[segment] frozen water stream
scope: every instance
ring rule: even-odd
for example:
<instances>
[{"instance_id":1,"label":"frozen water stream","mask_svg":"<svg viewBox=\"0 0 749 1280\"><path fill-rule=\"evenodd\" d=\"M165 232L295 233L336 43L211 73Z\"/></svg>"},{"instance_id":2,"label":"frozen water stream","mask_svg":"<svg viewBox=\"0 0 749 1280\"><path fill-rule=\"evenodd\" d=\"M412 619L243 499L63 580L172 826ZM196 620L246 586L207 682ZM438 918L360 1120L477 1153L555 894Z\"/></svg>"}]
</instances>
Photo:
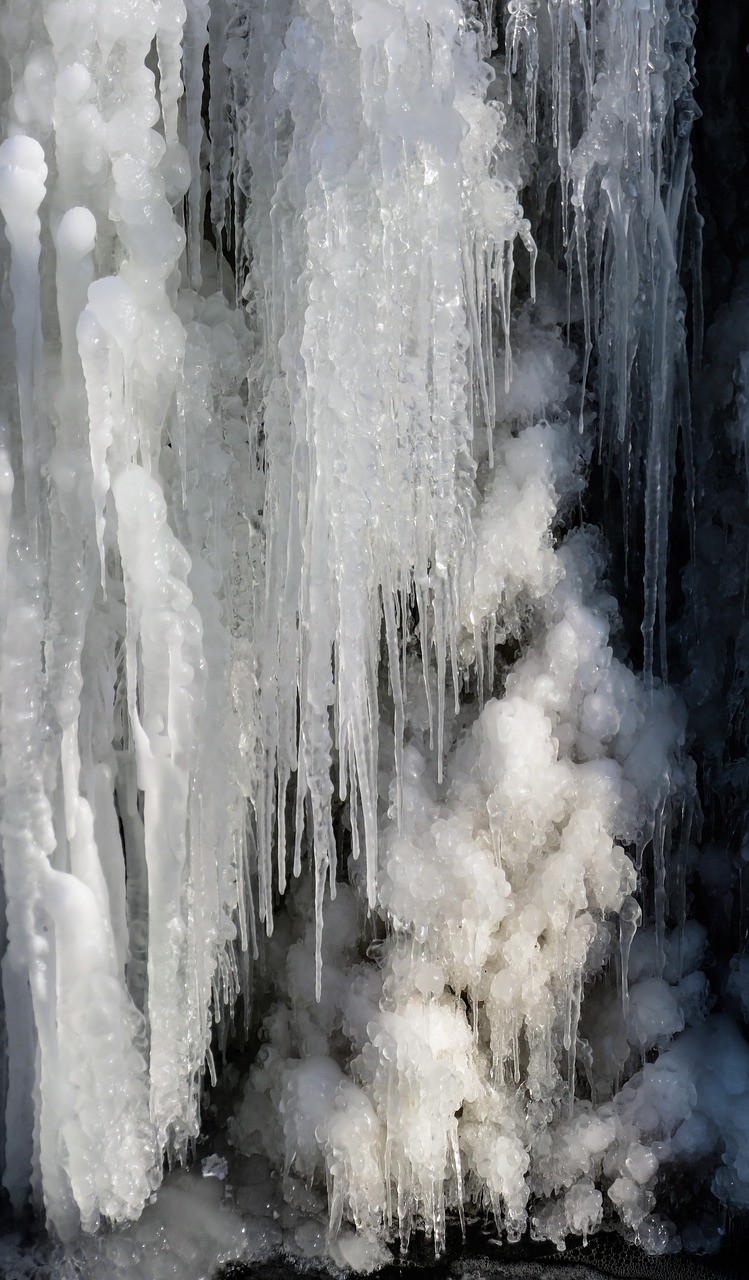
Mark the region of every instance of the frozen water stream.
<instances>
[{"instance_id":1,"label":"frozen water stream","mask_svg":"<svg viewBox=\"0 0 749 1280\"><path fill-rule=\"evenodd\" d=\"M741 880L730 982L718 991L710 969L743 833L742 729L745 569L728 555L725 620L736 646L712 653L714 504L744 481L746 339L720 337L745 318L742 289L707 337L710 378L701 379L700 231L690 145L695 106L694 0L127 0L3 0L0 9L0 849L3 903L3 1189L13 1213L31 1204L85 1271L152 1275L285 1248L371 1271L425 1231L439 1256L450 1224L490 1219L499 1239L564 1243L613 1227L650 1254L714 1249L730 1216L749 1206L749 1068L745 889ZM206 1095L221 1080L230 1181L192 1171ZM614 492L623 528L593 527L588 509ZM728 405L727 443L710 447L710 412ZM626 606L636 580L637 629L623 625L615 588ZM254 1212L259 1168L273 1211ZM704 709L719 688L730 726Z\"/></svg>"}]
</instances>

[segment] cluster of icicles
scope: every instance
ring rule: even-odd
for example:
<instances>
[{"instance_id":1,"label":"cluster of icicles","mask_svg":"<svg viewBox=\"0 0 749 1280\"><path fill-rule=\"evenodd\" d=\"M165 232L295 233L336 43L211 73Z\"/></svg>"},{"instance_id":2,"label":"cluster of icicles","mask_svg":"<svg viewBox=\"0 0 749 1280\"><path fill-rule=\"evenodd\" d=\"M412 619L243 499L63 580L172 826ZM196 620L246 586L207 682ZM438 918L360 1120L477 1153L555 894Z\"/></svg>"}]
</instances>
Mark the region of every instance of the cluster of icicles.
<instances>
[{"instance_id":1,"label":"cluster of icicles","mask_svg":"<svg viewBox=\"0 0 749 1280\"><path fill-rule=\"evenodd\" d=\"M3 1181L17 1209L31 1193L61 1237L137 1216L161 1178L163 1158L181 1159L199 1130L199 1098L217 1013L243 989L250 1007L252 954L265 951L263 1047L232 1126L233 1141L306 1178L327 1177L332 1234L345 1216L372 1239L425 1224L442 1246L447 1210L488 1209L511 1239L526 1229L559 1243L615 1215L653 1249L670 1247L674 1231L652 1212L659 1167L712 1149L732 1169L730 1139L691 1132L705 1043L685 1040L621 1086L645 1056L706 1013L700 930L666 930L667 904L684 889L665 861L675 813L687 846L690 786L679 701L652 679L657 615L664 626L665 531L684 384L679 252L689 194L692 4L683 0L508 0L500 57L489 4L464 0L96 0L6 0L2 14L0 529L0 706L2 879L7 925L1 980L7 1035ZM604 558L592 531L559 532L578 499L594 441L627 483L643 474L646 539L645 681L612 655L616 605L600 586ZM651 871L650 927L638 934L637 875L643 854ZM579 322L581 365L561 338L568 321ZM522 189L538 212L532 228L519 204Z\"/></svg>"}]
</instances>

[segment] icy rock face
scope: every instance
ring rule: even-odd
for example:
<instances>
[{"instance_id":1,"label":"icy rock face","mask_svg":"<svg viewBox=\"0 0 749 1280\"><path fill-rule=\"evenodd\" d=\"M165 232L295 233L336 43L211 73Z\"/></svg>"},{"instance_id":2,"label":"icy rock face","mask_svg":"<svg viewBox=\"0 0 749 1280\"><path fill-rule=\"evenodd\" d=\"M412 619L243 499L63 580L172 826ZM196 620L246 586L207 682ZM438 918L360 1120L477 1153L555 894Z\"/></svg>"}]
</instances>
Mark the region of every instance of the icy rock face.
<instances>
[{"instance_id":1,"label":"icy rock face","mask_svg":"<svg viewBox=\"0 0 749 1280\"><path fill-rule=\"evenodd\" d=\"M688 186L691 6L510 3L507 10L508 63L488 92L497 103L524 65L526 127L532 140L540 117L538 189L543 204L548 172L559 166L562 240L578 266L585 363L580 428L592 351L596 351L600 443L626 491L645 454L646 683L612 655L616 604L599 587L603 563L595 537L582 528L555 546L554 530L578 491L589 450L571 418L570 360L556 326L565 317L552 273L536 304L498 335L503 350L497 368L486 358L487 289L496 284L499 314L509 312L501 280L474 271L477 220L485 206L466 151L480 120L480 98L460 96L461 81L449 86L468 124L460 147L423 129L421 20L430 22L430 51L480 48L472 23L441 26L447 7L367 5L354 27L347 69L331 75L348 35L343 21L335 47L323 35L331 9L295 5L287 18L251 18L247 66L264 51L265 92L248 122L275 120L273 143L251 122L246 136L252 179L248 188L263 336L266 464L276 499L268 527L268 576L280 570L266 641L273 663L268 804L282 810L298 734L297 842L308 789L317 867L315 945L323 963L314 1004L309 965L313 926L298 905L297 933L272 950L279 995L232 1131L240 1149L284 1152L284 1170L305 1179L327 1176L332 1232L345 1214L371 1237L395 1223L406 1247L413 1224L426 1224L441 1247L447 1208L487 1206L516 1239L532 1217L534 1234L563 1246L566 1233L588 1234L613 1213L656 1252L673 1236L652 1214L658 1159L623 1119L620 1076L651 1048L665 1048L687 1021L707 1013L701 974L667 980L666 865L669 808L693 783L680 758L685 716L677 698L653 683L653 636L666 551L675 386L685 389L670 335L683 316L676 233ZM384 341L409 317L408 341L396 344L402 357L434 303L432 256L447 248L445 234L424 244L423 163L465 165L462 201L443 195L464 255L455 312L453 405L472 402L471 426L482 416L490 433L464 434L476 467L469 526L465 482L448 492L464 533L440 543L440 531L456 527L450 510L431 502L436 481L429 437L420 436L420 404L439 411L434 355L407 365L382 436L371 424L393 364L372 364L378 323L360 358L348 332L345 366L332 347L341 315L351 327L363 282L372 280L376 307L359 320L389 316ZM380 718L380 829L374 873L357 739L347 736L347 629L368 654L384 617L392 735ZM316 834L317 784L307 768L315 723L328 786L333 723L352 884L382 922L369 952L377 962L366 965L352 937L357 898L340 889L329 909L321 909L320 878L330 864ZM651 847L653 967L629 987L628 963L641 909L632 897L646 846ZM516 188L533 168L532 148L506 110L493 171ZM356 360L368 376L369 412L346 427L346 443L321 464L343 406L357 402L341 387ZM329 621L318 695L311 706L312 646L303 629L306 574ZM580 1019L585 986L617 956L621 996L602 979L588 1031ZM390 583L411 582L419 628L410 647L402 638L410 618L389 603ZM369 480L339 509L338 486L323 499L324 482L334 473L343 487L361 458L370 458ZM465 468L459 434L437 452L450 460L451 486ZM363 227L354 278L337 248ZM307 347L319 300L334 280L323 331ZM299 727L293 709L279 716L282 683L299 691ZM349 556L362 552L354 590L343 590ZM278 823L279 885L286 877L286 830ZM423 264L412 309L402 283ZM374 726L375 684L357 704ZM334 133L340 101L348 102L346 135ZM389 276L401 243L409 247L397 278ZM292 733L292 762L283 765L282 733ZM411 427L401 454L399 403ZM393 110L408 96L408 127ZM362 577L375 593L361 610ZM319 518L328 540L316 559ZM289 601L282 630L275 601ZM312 236L323 207L325 236Z\"/></svg>"},{"instance_id":2,"label":"icy rock face","mask_svg":"<svg viewBox=\"0 0 749 1280\"><path fill-rule=\"evenodd\" d=\"M198 1130L201 1077L213 1074L212 1023L239 992L262 1003L262 1046L230 1128L236 1147L265 1156L310 1209L285 1228L302 1254L371 1269L386 1259L383 1241L425 1225L442 1248L448 1211L488 1210L510 1240L526 1229L559 1245L614 1219L655 1253L674 1246L674 1228L656 1212L661 1168L710 1159L716 1200L746 1205L749 1174L730 1118L733 1098L745 1132L746 1056L729 1026L711 1021L700 934L683 923L692 784L682 703L665 685L665 566L678 429L693 501L679 258L690 197L692 0L508 0L504 57L496 56L489 5L445 0L232 0L84 5L8 0L2 15L0 529L0 829L7 933L1 971L8 1049L3 1179L15 1209L31 1194L61 1237L138 1217L160 1179L164 1158L183 1160ZM625 664L600 539L578 511L594 446L644 528L644 681ZM166 1271L161 1228L193 1213L227 1258L246 1248L241 1226L219 1215L222 1194L176 1180L129 1237L143 1264ZM182 1239L185 1265L204 1265L193 1223ZM256 919L265 926L263 976L252 986L248 960L260 950ZM678 830L676 871L667 869L670 836ZM741 958L732 983L744 1000Z\"/></svg>"},{"instance_id":3,"label":"icy rock face","mask_svg":"<svg viewBox=\"0 0 749 1280\"><path fill-rule=\"evenodd\" d=\"M174 273L186 240L173 208L187 190L188 168L176 128L183 7L134 5L5 5L2 16L3 82L0 202L5 231L2 247L4 345L16 358L2 378L2 568L0 709L3 889L9 929L1 970L7 1037L4 1184L18 1209L31 1186L50 1223L63 1237L137 1215L159 1180L164 1150L179 1158L198 1129L198 1089L210 1044L212 1008L236 990L237 877L243 858L244 824L239 736L233 720L229 666L233 538L225 518L238 446L236 392L245 374L245 329L221 297L192 298ZM148 62L154 38L160 55L161 98Z\"/></svg>"}]
</instances>

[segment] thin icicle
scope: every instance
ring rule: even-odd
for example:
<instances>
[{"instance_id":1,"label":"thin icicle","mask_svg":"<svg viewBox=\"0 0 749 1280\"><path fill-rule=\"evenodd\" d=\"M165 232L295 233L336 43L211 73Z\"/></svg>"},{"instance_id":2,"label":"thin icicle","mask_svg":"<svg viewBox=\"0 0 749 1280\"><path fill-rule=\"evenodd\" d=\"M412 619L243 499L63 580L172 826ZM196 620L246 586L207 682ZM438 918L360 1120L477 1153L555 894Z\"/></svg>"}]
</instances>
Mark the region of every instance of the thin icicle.
<instances>
[{"instance_id":1,"label":"thin icicle","mask_svg":"<svg viewBox=\"0 0 749 1280\"><path fill-rule=\"evenodd\" d=\"M539 57L537 24L538 0L508 0L507 6L506 39L508 50L508 63L509 71L512 76L517 74L521 52L523 57L525 76L526 119L529 136L535 142L537 129L536 108L538 81Z\"/></svg>"},{"instance_id":2,"label":"thin icicle","mask_svg":"<svg viewBox=\"0 0 749 1280\"><path fill-rule=\"evenodd\" d=\"M201 253L203 238L203 171L201 161L201 149L203 141L203 111L204 57L208 42L209 0L187 0L187 13L182 54L187 118L187 144L190 178L187 200L188 230L187 250L189 282L194 289L199 290L202 282Z\"/></svg>"},{"instance_id":3,"label":"thin icicle","mask_svg":"<svg viewBox=\"0 0 749 1280\"><path fill-rule=\"evenodd\" d=\"M35 396L39 376L42 341L41 325L39 268L41 227L38 211L46 192L47 167L42 147L35 139L19 135L6 139L0 146L0 205L11 250L10 285L13 297L13 327L15 332L22 459L19 469L23 477L28 533L32 546L37 546L40 511L40 449L44 444Z\"/></svg>"},{"instance_id":4,"label":"thin icicle","mask_svg":"<svg viewBox=\"0 0 749 1280\"><path fill-rule=\"evenodd\" d=\"M620 909L619 921L620 974L622 1009L624 1018L626 1023L629 1013L629 958L633 939L642 918L642 910L634 898L629 897L624 900Z\"/></svg>"},{"instance_id":5,"label":"thin icicle","mask_svg":"<svg viewBox=\"0 0 749 1280\"><path fill-rule=\"evenodd\" d=\"M508 328L513 259L507 247L521 227L514 191L486 174L489 148L499 144L504 114L483 100L490 73L482 63L478 43L452 4L433 12L397 4L382 35L371 11L359 17L347 0L336 0L329 13L266 5L258 0L250 10L250 128L236 138L236 165L251 174L250 225L255 244L252 283L257 294L258 360L253 371L251 410L263 435L267 473L266 576L259 682L263 691L265 756L259 809L260 865L264 918L271 923L272 778L297 771L298 810L305 790L309 793L320 922L319 886L336 865L330 819L333 718L341 790L346 784L362 821L368 902L375 904L377 846L377 748L379 633L384 612L396 711L396 752L400 769L401 747L394 583L417 586L425 679L433 647L437 657L437 752L442 751L448 662L457 674L458 562L470 535L473 423L469 413L474 380L489 434L494 411L487 263L503 253L502 320ZM392 39L405 58L391 58L382 41ZM276 142L281 120L289 131L282 150ZM405 109L415 92L420 104L415 114ZM433 185L439 200L421 198Z\"/></svg>"}]
</instances>

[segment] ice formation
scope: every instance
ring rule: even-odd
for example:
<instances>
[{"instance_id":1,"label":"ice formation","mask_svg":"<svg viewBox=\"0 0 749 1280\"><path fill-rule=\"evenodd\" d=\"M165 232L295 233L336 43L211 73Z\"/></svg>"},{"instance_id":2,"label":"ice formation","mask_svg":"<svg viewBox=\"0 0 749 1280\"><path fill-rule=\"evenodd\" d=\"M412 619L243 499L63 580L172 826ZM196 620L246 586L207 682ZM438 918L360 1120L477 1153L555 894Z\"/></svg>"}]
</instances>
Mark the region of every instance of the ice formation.
<instances>
[{"instance_id":1,"label":"ice formation","mask_svg":"<svg viewBox=\"0 0 749 1280\"><path fill-rule=\"evenodd\" d=\"M687 1167L719 1206L748 1207L749 1051L733 1022L711 1013L704 928L686 917L699 808L686 717L700 707L699 678L668 688L667 544L678 472L696 575L702 550L686 337L688 307L694 368L700 363L699 228L689 150L694 106L694 0L209 0L3 1L0 169L0 769L6 1049L3 1185L16 1212L31 1198L61 1239L144 1216L143 1249L155 1222L194 1212L230 1257L243 1249L241 1228L216 1219L185 1173L152 1203L165 1163L186 1162L200 1127L201 1090L231 1038L234 1003L261 1046L228 1126L235 1149L327 1194L327 1221L291 1222L297 1247L367 1270L423 1227L443 1249L448 1215L492 1214L501 1237L564 1241L612 1223L653 1252L712 1244L709 1216L683 1230L669 1216L668 1178ZM618 491L624 580L641 576L642 676L630 664L602 536L582 519L590 472ZM746 954L737 953L726 994L748 1014ZM739 398L734 443L746 454L746 406ZM720 852L702 865L721 884Z\"/></svg>"}]
</instances>

